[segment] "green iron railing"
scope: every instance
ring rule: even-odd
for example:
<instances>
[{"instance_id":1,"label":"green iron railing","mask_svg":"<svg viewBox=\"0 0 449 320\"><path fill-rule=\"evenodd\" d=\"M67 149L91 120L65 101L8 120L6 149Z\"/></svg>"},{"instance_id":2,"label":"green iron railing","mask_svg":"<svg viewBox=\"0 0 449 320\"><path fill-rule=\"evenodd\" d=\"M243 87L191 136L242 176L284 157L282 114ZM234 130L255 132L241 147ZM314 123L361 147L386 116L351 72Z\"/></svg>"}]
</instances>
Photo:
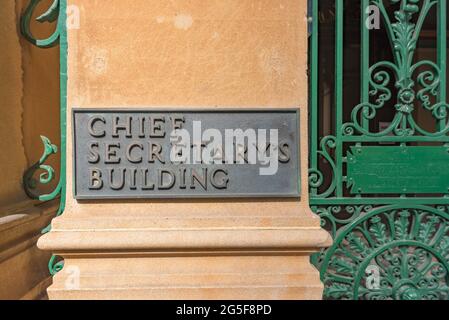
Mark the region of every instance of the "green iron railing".
<instances>
[{"instance_id":1,"label":"green iron railing","mask_svg":"<svg viewBox=\"0 0 449 320\"><path fill-rule=\"evenodd\" d=\"M25 172L23 180L24 189L29 197L43 201L49 201L60 197L60 203L57 216L61 215L64 211L66 194L66 120L67 114L66 110L67 100L67 51L68 47L67 38L67 27L66 23L67 17L67 0L54 0L52 4L46 12L36 18L39 23L50 22L56 22L56 28L52 35L45 39L36 39L31 32L31 27L33 15L37 7L41 0L30 0L22 16L20 27L22 35L32 44L40 48L50 48L59 45L60 49L60 149L60 168L59 181L56 187L51 193L42 195L36 194L35 190L37 183L33 176L38 171L44 171L40 174L38 182L42 184L48 184L55 178L54 169L50 166L45 164L46 160L52 155L57 153L58 149L47 137L41 135L41 139L44 145L44 151L41 159L37 162ZM53 255L48 264L50 273L53 275L62 269L64 262L57 257ZM46 233L51 230L51 224L41 232Z\"/></svg>"},{"instance_id":2,"label":"green iron railing","mask_svg":"<svg viewBox=\"0 0 449 320\"><path fill-rule=\"evenodd\" d=\"M334 0L331 8L334 17L332 37L319 35L325 28L319 23L320 8L331 1L320 0L311 2L312 30L310 41L310 200L312 208L322 219L322 224L334 237L334 245L313 257L312 261L319 269L325 286L324 297L330 299L449 299L449 106L446 100L447 22L446 0L366 0L354 1ZM345 64L355 63L345 58L345 43L346 10L354 11L354 7L359 7L360 31L360 94L352 88L345 88ZM330 135L321 128L325 111L320 98L321 74L320 45L332 38L334 51L333 94ZM434 61L418 59L416 54L424 25L433 16L436 21L436 57ZM389 47L374 47L371 40L372 34L365 23L369 16L368 6L375 6L380 14L381 28L388 40ZM387 111L391 116L387 126L379 128L380 113ZM356 105L348 105L347 94L360 95L360 102ZM391 50L391 59L377 59L379 51ZM418 114L426 113L425 119L434 119L425 123Z\"/></svg>"}]
</instances>

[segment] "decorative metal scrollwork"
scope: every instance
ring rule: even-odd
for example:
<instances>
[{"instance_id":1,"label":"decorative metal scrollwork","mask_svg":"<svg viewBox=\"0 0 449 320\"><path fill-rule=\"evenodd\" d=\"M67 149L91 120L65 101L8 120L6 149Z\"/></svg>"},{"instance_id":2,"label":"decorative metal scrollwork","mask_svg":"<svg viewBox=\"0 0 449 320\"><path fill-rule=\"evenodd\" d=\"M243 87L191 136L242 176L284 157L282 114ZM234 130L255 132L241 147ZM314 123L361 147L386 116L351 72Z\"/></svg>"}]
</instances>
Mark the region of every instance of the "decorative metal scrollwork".
<instances>
[{"instance_id":1,"label":"decorative metal scrollwork","mask_svg":"<svg viewBox=\"0 0 449 320\"><path fill-rule=\"evenodd\" d=\"M391 22L390 16L382 0L370 1L380 9L393 52L394 61L381 61L373 65L369 70L369 82L371 89L369 93L374 102L363 102L353 108L351 115L351 122L343 124L343 133L349 136L359 134L371 137L380 137L393 134L397 136L408 136L419 135L431 137L438 137L446 135L449 131L449 104L445 101L438 101L437 97L441 86L446 84L441 82L440 77L442 71L438 65L431 61L425 60L413 63L419 37L424 23L431 9L438 4L438 0L389 0L394 4L400 4L399 10L394 11L395 23ZM371 121L376 117L377 113L393 96L390 87L393 79L397 93L394 107L396 111L395 115L388 127L378 132L370 131L369 126L363 126L361 121ZM439 129L433 132L427 131L417 124L413 115L413 111L418 104L430 112L434 119L442 123ZM417 13L416 23L412 22Z\"/></svg>"},{"instance_id":2,"label":"decorative metal scrollwork","mask_svg":"<svg viewBox=\"0 0 449 320\"><path fill-rule=\"evenodd\" d=\"M345 0L335 0L334 5L312 0L312 16L315 23L311 39L311 71L310 132L311 139L309 180L311 208L321 217L321 226L330 232L334 240L334 245L313 256L311 260L320 271L325 287L324 297L330 299L449 299L449 191L444 188L429 191L424 187L437 184L432 181L445 181L442 174L433 171L425 182L413 177L427 164L435 165L439 153L435 151L440 147L443 151L449 144L449 105L446 100L447 56L447 0L360 0L360 8ZM354 95L353 90L345 90L345 70L357 70L347 57L346 42L360 47L360 101L357 105L345 103L349 94ZM436 56L434 61L418 59L417 51L424 28L435 28ZM344 22L355 13L360 19L361 42L344 39L348 30L353 31L357 24ZM364 22L369 16L369 6L375 7L380 15L380 31L371 32ZM320 53L319 46L328 39L327 30L335 31L334 42L335 55L331 58ZM318 22L319 10L333 9L334 24L321 29ZM386 39L391 51L391 58L372 49L371 36L380 44ZM355 181L354 168L365 183L383 187L371 191L364 188L353 190ZM351 150L380 150L366 162L360 153L356 158ZM329 94L335 99L318 99L319 93L330 87L335 89ZM409 178L413 191L397 181L404 176ZM408 156L413 148L421 148L424 157ZM431 14L435 16L434 23L427 23ZM319 37L317 30L326 34ZM424 168L422 178L428 172Z\"/></svg>"},{"instance_id":3,"label":"decorative metal scrollwork","mask_svg":"<svg viewBox=\"0 0 449 320\"><path fill-rule=\"evenodd\" d=\"M340 227L345 226L360 217L364 213L370 211L373 207L370 205L349 205L344 207L335 205L336 206L322 207L312 207L313 211L321 218L321 226L330 232L332 237L335 238Z\"/></svg>"},{"instance_id":4,"label":"decorative metal scrollwork","mask_svg":"<svg viewBox=\"0 0 449 320\"><path fill-rule=\"evenodd\" d=\"M449 131L449 105L446 100L446 69L445 54L440 53L446 49L439 46L437 62L416 59L416 51L423 27L430 14L437 12L440 18L447 5L441 0L363 0L364 5L373 5L377 7L382 18L382 28L386 33L392 53L392 61L382 60L370 64L370 43L365 39L361 38L362 60L366 62L363 74L366 84L363 88L361 103L349 109L343 105L342 91L337 98L338 90L342 90L342 75L336 73L335 78L337 90L335 106L336 114L340 114L333 132L321 138L318 137L318 125L314 124L312 128L316 132L311 143L311 167L309 171L309 180L312 198L326 199L343 196L348 185L344 172L346 163L345 155L348 145L343 144L357 141L359 144L390 141L392 143L402 143L426 141L447 142ZM418 108L427 111L435 122L434 130L428 128L428 123L418 123L416 112ZM379 126L379 111L388 105L394 111L390 122L385 126ZM342 51L343 30L337 30L336 51ZM315 98L312 112L313 122L318 122L319 109ZM342 7L335 19L343 20L343 1L336 0L337 7ZM444 27L438 26L438 42L445 36ZM317 56L314 61L318 64L318 45L314 45L312 55ZM337 63L343 63L342 54L338 54ZM313 79L312 84L316 83L312 90L316 90L318 81ZM369 31L365 33L362 34L369 39ZM350 117L345 118L346 111L350 112ZM316 35L313 43L318 43ZM312 96L319 94L313 91ZM367 8L361 8L362 12Z\"/></svg>"},{"instance_id":5,"label":"decorative metal scrollwork","mask_svg":"<svg viewBox=\"0 0 449 320\"><path fill-rule=\"evenodd\" d=\"M44 150L42 155L39 161L37 161L34 165L27 169L23 177L23 183L24 189L29 198L42 201L46 201L54 199L60 192L60 186L58 185L54 191L50 194L44 195L39 195L33 192L37 185L37 180L32 176L39 170L43 170L44 172L40 174L39 183L43 184L47 184L54 180L55 173L53 168L50 166L45 164L46 160L52 155L57 153L58 149L56 145L52 144L50 140L46 136L41 136L41 139L44 145Z\"/></svg>"},{"instance_id":6,"label":"decorative metal scrollwork","mask_svg":"<svg viewBox=\"0 0 449 320\"><path fill-rule=\"evenodd\" d=\"M53 276L62 270L64 266L64 260L63 260L58 256L54 255L53 254L48 263L48 268L51 275Z\"/></svg>"},{"instance_id":7,"label":"decorative metal scrollwork","mask_svg":"<svg viewBox=\"0 0 449 320\"><path fill-rule=\"evenodd\" d=\"M41 48L46 48L55 46L58 42L60 38L60 34L61 30L59 26L56 26L55 30L48 38L44 39L36 39L31 31L31 23L33 14L36 8L41 1L42 0L31 0L23 13L20 26L22 34L28 41ZM57 21L59 17L60 4L60 0L54 0L52 4L46 12L36 18L36 22L37 21L41 23L45 22L49 22L51 23Z\"/></svg>"},{"instance_id":8,"label":"decorative metal scrollwork","mask_svg":"<svg viewBox=\"0 0 449 320\"><path fill-rule=\"evenodd\" d=\"M320 193L317 197L324 198L328 197L335 191L336 185L335 175L336 171L336 167L335 162L332 157L330 150L336 148L336 137L332 136L327 136L321 140L320 144L320 148L316 153L328 162L332 173L330 183L326 190ZM309 169L309 184L311 188L315 188L317 189L323 186L325 182L322 172L317 168Z\"/></svg>"},{"instance_id":9,"label":"decorative metal scrollwork","mask_svg":"<svg viewBox=\"0 0 449 320\"><path fill-rule=\"evenodd\" d=\"M37 162L24 173L23 180L23 185L26 193L30 198L42 201L49 201L60 197L60 203L57 216L63 213L65 205L65 173L66 121L67 63L66 59L67 53L66 30L66 9L67 5L66 0L54 0L46 12L37 17L35 20L41 23L47 22L52 23L56 22L56 26L54 31L48 38L42 39L35 38L31 30L31 25L34 13L41 0L30 0L25 10L22 15L20 23L20 30L25 39L34 45L40 48L48 48L61 44L60 55L61 63L61 86L60 90L61 98L60 113L61 125L61 171L58 184L51 193L42 195L33 192L36 188L38 182L42 184L48 184L54 179L55 173L53 168L45 163L50 156L56 154L59 149L47 138L41 135L41 139L44 145L44 151L42 156L38 162ZM62 269L64 262L54 254L48 264L50 273L54 275ZM38 181L32 177L39 170L43 170ZM51 224L42 230L43 235L51 230Z\"/></svg>"},{"instance_id":10,"label":"decorative metal scrollwork","mask_svg":"<svg viewBox=\"0 0 449 320\"><path fill-rule=\"evenodd\" d=\"M325 287L324 297L330 299L370 299L404 300L449 299L449 216L444 207L436 208L421 206L399 207L395 206L377 208L364 213L345 227L339 230L334 240L334 245L322 255L320 263L322 277Z\"/></svg>"}]
</instances>

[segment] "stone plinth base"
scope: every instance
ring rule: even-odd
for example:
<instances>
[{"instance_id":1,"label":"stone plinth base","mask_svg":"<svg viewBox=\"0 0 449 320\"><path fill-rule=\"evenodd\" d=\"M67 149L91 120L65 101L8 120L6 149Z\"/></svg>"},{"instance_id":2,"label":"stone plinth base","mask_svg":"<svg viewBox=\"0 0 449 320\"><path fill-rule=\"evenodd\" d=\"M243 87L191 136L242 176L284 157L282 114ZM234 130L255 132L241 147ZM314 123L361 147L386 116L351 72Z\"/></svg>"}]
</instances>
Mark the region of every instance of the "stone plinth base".
<instances>
[{"instance_id":1,"label":"stone plinth base","mask_svg":"<svg viewBox=\"0 0 449 320\"><path fill-rule=\"evenodd\" d=\"M249 256L234 256L212 255L180 257L172 256L150 257L140 256L91 258L87 257L77 258L67 258L65 269L70 272L63 271L54 278L54 285L48 290L49 298L54 299L195 299L201 300L212 299L321 299L323 289L318 278L318 272L310 264L308 256L263 256L255 253ZM67 285L75 284L72 279L74 267L79 268L81 274L80 281L80 288L66 289Z\"/></svg>"},{"instance_id":2,"label":"stone plinth base","mask_svg":"<svg viewBox=\"0 0 449 320\"><path fill-rule=\"evenodd\" d=\"M77 235L65 233L58 237L58 233L52 233L50 237L40 243L41 247L45 247L46 242L59 238L62 250L64 239L80 236L79 251L75 254L65 253L65 268L54 277L54 283L48 291L50 299L232 299L321 299L322 289L317 270L310 264L308 251L301 252L294 248L300 243L312 245L312 242L326 244L328 235L309 230L278 230L274 231L264 230L230 231L215 231L216 237L191 231L201 238L206 236L210 246L215 242L217 246L214 250L202 251L198 248L188 249L188 244L192 245L195 238L177 234L185 239L183 248L170 248L170 238L175 235L165 235L171 231L160 232L159 237L168 237L165 250L159 245L159 252L145 252L136 246L135 250L125 252L111 251L104 247L102 254L82 253L84 244L88 252L88 242L98 235ZM155 239L153 232L143 232L133 237L144 239ZM226 248L220 249L220 235L234 243ZM286 247L268 248L274 243L263 243L270 236L276 243ZM247 247L244 251L237 251L239 241ZM122 239L124 245L130 239L129 235ZM261 241L257 241L255 237L260 237ZM258 251L255 246L261 247Z\"/></svg>"}]
</instances>

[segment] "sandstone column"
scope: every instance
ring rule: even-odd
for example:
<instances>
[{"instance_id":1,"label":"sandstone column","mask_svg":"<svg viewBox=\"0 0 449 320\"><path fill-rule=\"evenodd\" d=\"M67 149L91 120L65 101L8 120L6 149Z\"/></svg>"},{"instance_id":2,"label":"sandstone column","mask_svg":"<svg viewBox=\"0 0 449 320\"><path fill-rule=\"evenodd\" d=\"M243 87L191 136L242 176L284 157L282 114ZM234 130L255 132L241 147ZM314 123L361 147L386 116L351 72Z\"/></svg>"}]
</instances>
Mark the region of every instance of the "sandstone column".
<instances>
[{"instance_id":1,"label":"sandstone column","mask_svg":"<svg viewBox=\"0 0 449 320\"><path fill-rule=\"evenodd\" d=\"M49 289L49 298L56 299L321 299L322 289L318 272L309 262L309 255L330 243L330 237L320 226L319 219L313 215L308 205L307 166L308 151L307 140L307 2L302 0L200 0L178 1L140 0L69 0L69 5L78 5L81 15L80 28L67 31L69 41L67 202L64 214L53 221L53 230L38 241L40 248L54 252L65 259L65 268L54 277L54 283ZM72 108L94 109L129 108L169 108L175 106L182 108L300 108L300 142L301 196L294 198L239 198L116 200L76 200L73 195L73 135ZM79 283L72 278L79 275Z\"/></svg>"}]
</instances>

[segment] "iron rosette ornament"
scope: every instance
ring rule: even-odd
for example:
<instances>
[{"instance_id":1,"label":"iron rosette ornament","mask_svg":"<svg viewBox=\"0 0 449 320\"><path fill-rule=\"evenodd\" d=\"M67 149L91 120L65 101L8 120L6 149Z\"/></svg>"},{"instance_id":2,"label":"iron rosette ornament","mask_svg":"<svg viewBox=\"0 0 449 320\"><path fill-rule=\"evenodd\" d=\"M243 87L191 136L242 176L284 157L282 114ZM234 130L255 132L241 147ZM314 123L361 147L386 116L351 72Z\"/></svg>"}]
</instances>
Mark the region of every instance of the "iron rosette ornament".
<instances>
[{"instance_id":1,"label":"iron rosette ornament","mask_svg":"<svg viewBox=\"0 0 449 320\"><path fill-rule=\"evenodd\" d=\"M324 295L326 299L371 300L449 300L449 216L445 207L412 206L408 207L390 206L377 208L361 215L359 218L338 231L334 240L334 245L322 254L320 258L321 277L325 287Z\"/></svg>"}]
</instances>

